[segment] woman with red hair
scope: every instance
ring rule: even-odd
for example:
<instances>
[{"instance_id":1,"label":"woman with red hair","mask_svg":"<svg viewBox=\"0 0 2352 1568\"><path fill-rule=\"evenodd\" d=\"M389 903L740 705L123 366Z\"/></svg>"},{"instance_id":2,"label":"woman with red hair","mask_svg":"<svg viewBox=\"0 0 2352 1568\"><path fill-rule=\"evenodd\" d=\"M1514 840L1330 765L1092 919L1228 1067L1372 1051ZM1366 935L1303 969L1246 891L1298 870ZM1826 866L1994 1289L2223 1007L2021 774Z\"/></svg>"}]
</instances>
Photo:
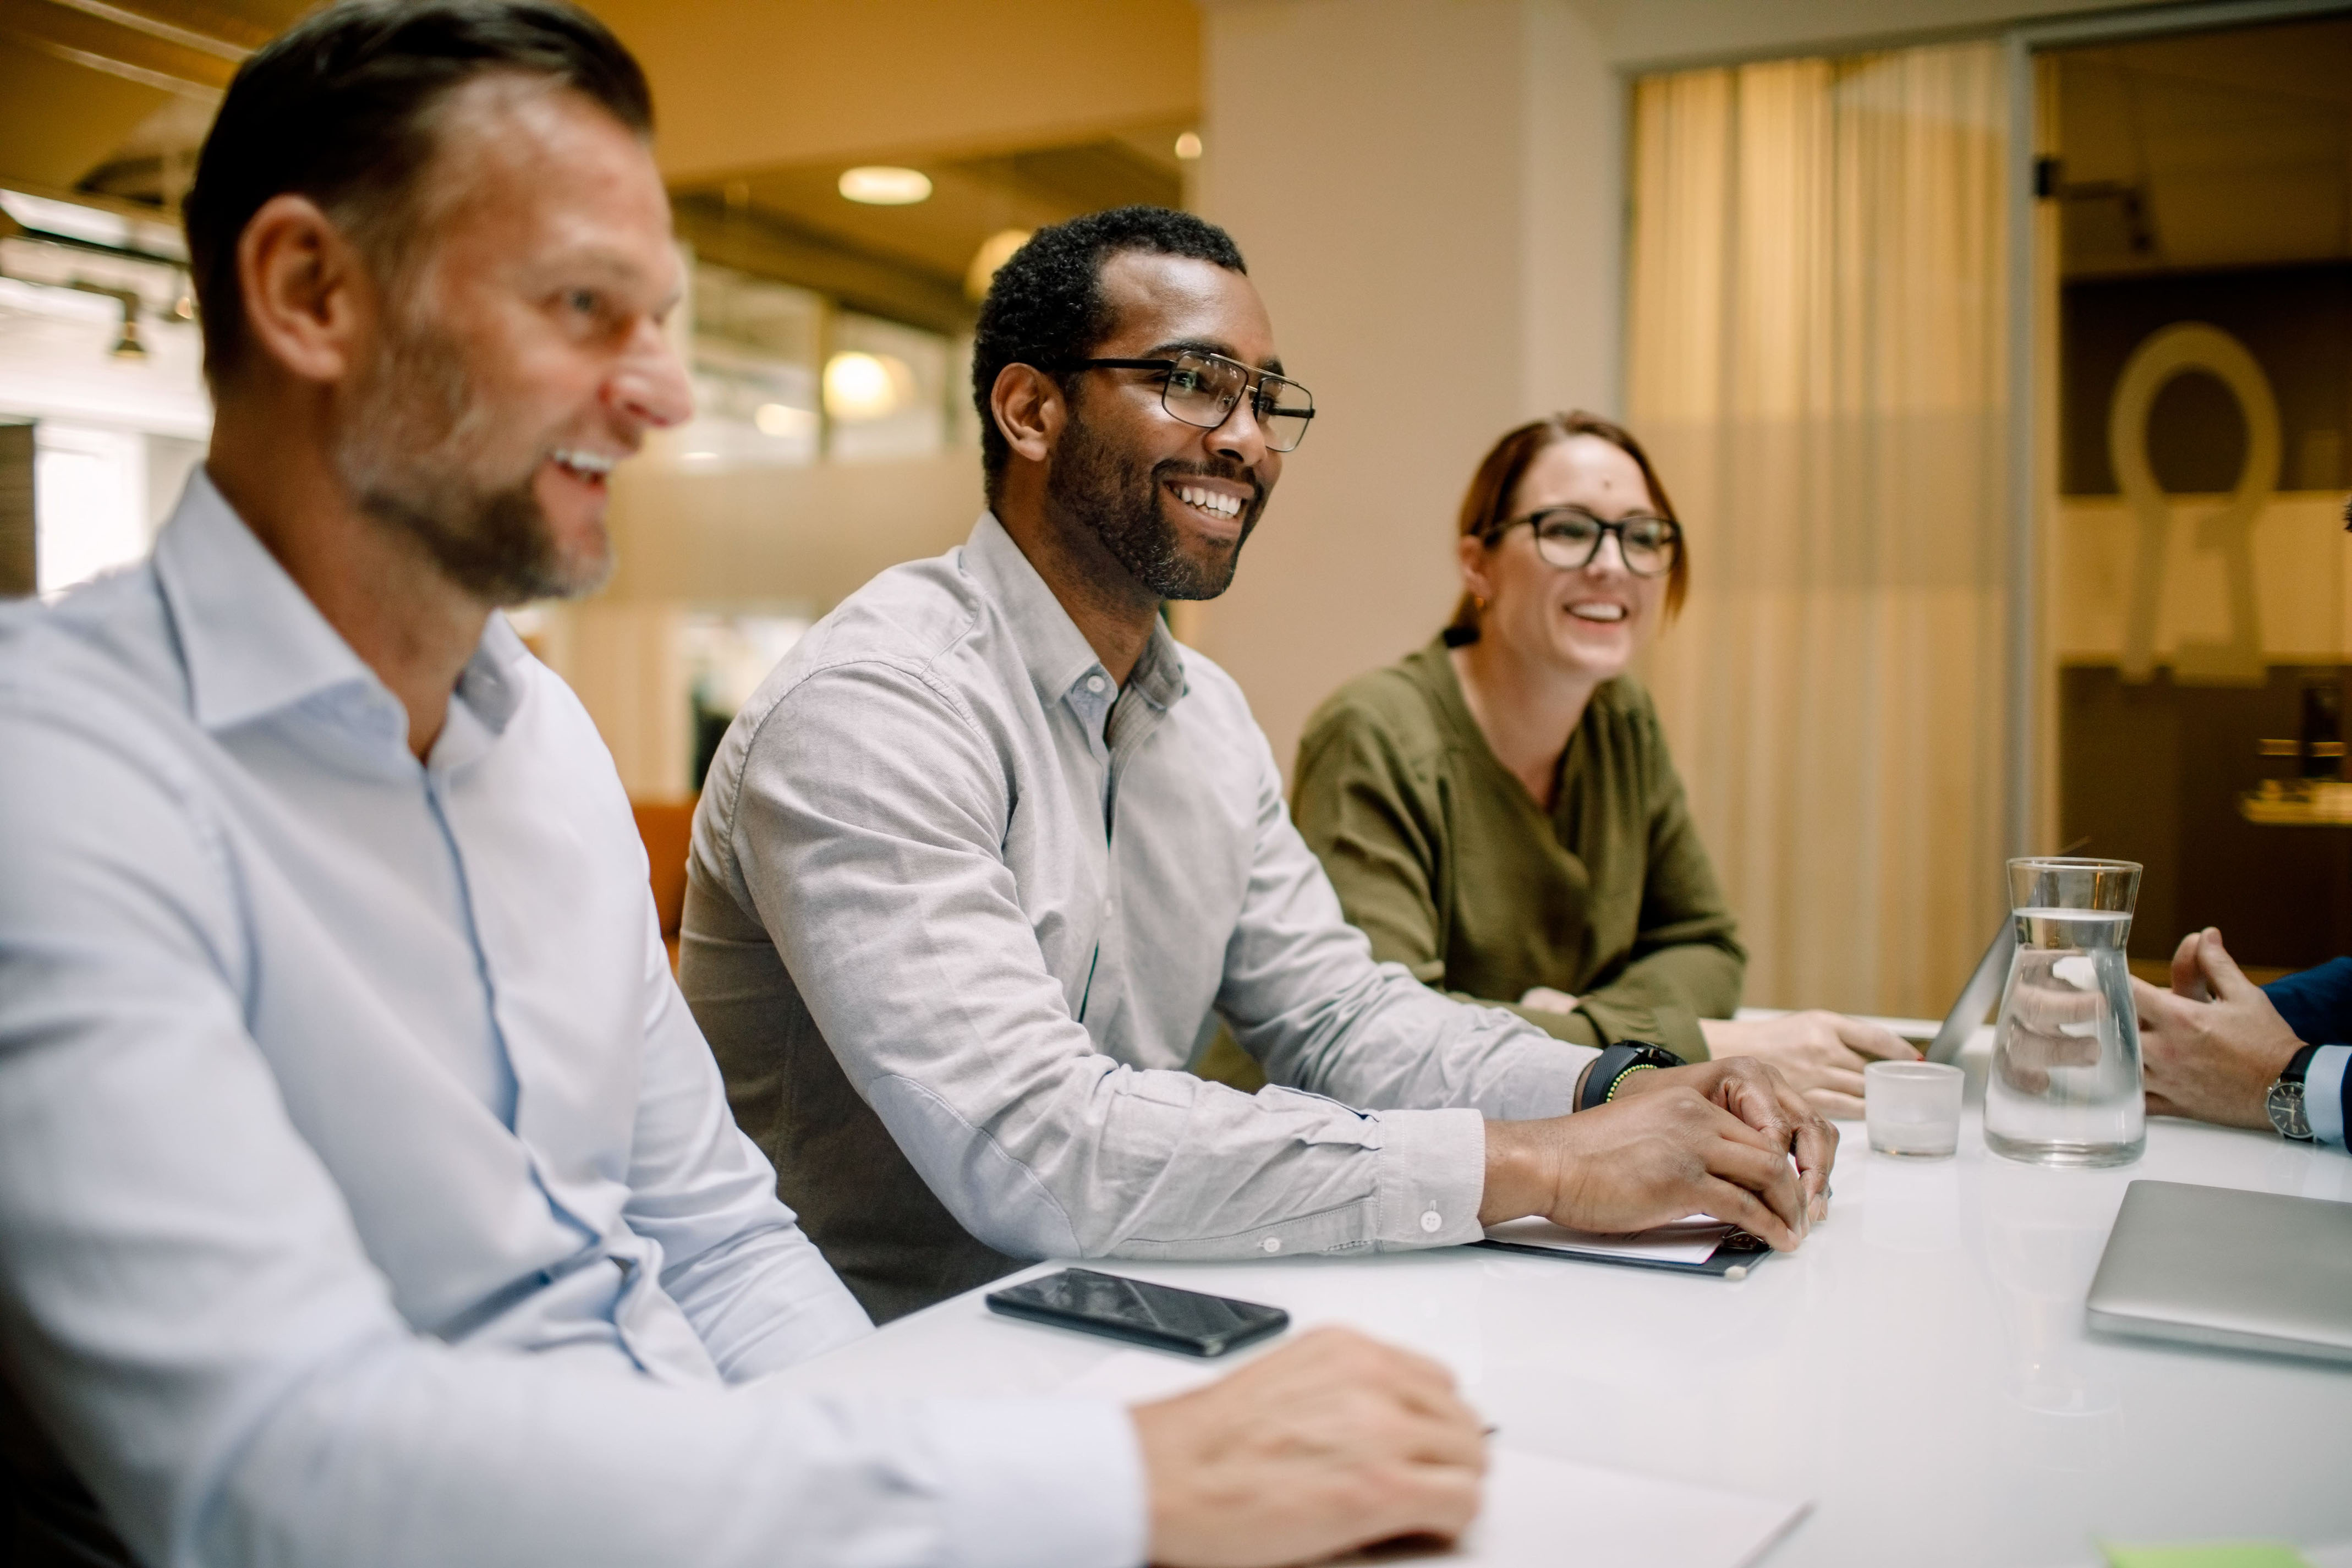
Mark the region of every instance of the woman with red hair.
<instances>
[{"instance_id":1,"label":"woman with red hair","mask_svg":"<svg viewBox=\"0 0 2352 1568\"><path fill-rule=\"evenodd\" d=\"M1536 420L1507 434L1482 461L1461 508L1457 552L1465 592L1452 625L1427 647L1343 687L1309 720L1296 770L1294 816L1375 952L1443 990L1513 1010L1559 1037L1591 1046L1643 1040L1690 1059L1748 1054L1772 1062L1827 1115L1859 1118L1866 1060L1916 1056L1913 1047L1880 1026L1820 1011L1734 1023L1746 960L1647 694L1627 671L1634 657L1681 606L1688 581L1688 552L1672 504L1640 444L1623 427L1585 413Z\"/></svg>"}]
</instances>

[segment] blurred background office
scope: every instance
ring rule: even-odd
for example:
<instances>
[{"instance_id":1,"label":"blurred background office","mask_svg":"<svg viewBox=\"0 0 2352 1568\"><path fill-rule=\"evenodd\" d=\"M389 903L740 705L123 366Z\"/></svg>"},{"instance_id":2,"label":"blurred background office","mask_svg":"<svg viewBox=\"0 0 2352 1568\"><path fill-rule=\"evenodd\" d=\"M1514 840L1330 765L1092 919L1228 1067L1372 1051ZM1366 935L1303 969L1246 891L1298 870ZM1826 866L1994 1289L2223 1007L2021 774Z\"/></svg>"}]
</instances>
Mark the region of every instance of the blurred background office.
<instances>
[{"instance_id":1,"label":"blurred background office","mask_svg":"<svg viewBox=\"0 0 2352 1568\"><path fill-rule=\"evenodd\" d=\"M615 479L619 573L594 599L518 612L524 635L583 696L638 801L662 891L675 895L687 807L733 708L806 626L879 568L960 542L982 503L968 333L991 269L1035 226L1132 201L1190 206L1232 229L1272 310L1286 361L1323 410L1223 600L1171 608L1175 630L1239 678L1286 766L1307 713L1342 681L1428 640L1457 593L1450 521L1478 454L1522 418L1579 405L1623 418L1649 445L1691 536L1688 607L1643 668L1750 952L1748 1003L1937 1016L2002 915L2001 858L2074 843L2146 863L2133 954L2160 966L2181 930L2218 922L2242 960L2278 972L2352 950L2352 785L2343 780L2352 549L2339 525L2352 459L2352 5L2259 0L2135 7L1966 0L594 0L651 74L690 294L676 322L699 410ZM145 551L209 429L175 209L221 88L244 55L304 8L293 0L0 0L0 594L52 593Z\"/></svg>"}]
</instances>

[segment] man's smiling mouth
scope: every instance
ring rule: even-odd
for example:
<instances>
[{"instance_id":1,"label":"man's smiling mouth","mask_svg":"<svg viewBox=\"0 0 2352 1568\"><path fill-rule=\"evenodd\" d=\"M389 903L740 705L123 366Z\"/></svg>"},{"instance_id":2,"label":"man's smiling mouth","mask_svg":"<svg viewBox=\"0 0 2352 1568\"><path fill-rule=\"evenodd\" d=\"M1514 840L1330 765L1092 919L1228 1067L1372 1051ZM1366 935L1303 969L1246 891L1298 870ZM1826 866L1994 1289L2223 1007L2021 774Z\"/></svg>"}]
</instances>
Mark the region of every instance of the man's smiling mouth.
<instances>
[{"instance_id":1,"label":"man's smiling mouth","mask_svg":"<svg viewBox=\"0 0 2352 1568\"><path fill-rule=\"evenodd\" d=\"M550 453L551 460L574 477L591 484L603 484L619 460L612 454L596 453L576 448L558 448Z\"/></svg>"},{"instance_id":2,"label":"man's smiling mouth","mask_svg":"<svg viewBox=\"0 0 2352 1568\"><path fill-rule=\"evenodd\" d=\"M1239 516L1246 504L1242 498L1196 485L1172 481L1168 486L1180 500L1213 517L1228 520Z\"/></svg>"}]
</instances>

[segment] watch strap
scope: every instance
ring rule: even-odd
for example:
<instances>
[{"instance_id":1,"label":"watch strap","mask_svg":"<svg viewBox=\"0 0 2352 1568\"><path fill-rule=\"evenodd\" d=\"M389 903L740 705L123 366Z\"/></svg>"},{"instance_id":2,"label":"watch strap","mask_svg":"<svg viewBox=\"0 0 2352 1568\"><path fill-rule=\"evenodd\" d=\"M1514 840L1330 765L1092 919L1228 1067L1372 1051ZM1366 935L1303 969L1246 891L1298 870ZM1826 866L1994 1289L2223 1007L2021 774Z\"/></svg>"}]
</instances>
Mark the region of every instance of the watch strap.
<instances>
[{"instance_id":1,"label":"watch strap","mask_svg":"<svg viewBox=\"0 0 2352 1568\"><path fill-rule=\"evenodd\" d=\"M2305 1045L2294 1053L2281 1072L2278 1081L2282 1083L2302 1084L2305 1082L2312 1061L2320 1047L2315 1045Z\"/></svg>"},{"instance_id":2,"label":"watch strap","mask_svg":"<svg viewBox=\"0 0 2352 1568\"><path fill-rule=\"evenodd\" d=\"M1654 1042L1622 1041L1604 1047L1590 1068L1575 1106L1576 1110L1589 1110L1610 1102L1622 1079L1632 1071L1642 1068L1664 1069L1685 1065L1677 1054Z\"/></svg>"}]
</instances>

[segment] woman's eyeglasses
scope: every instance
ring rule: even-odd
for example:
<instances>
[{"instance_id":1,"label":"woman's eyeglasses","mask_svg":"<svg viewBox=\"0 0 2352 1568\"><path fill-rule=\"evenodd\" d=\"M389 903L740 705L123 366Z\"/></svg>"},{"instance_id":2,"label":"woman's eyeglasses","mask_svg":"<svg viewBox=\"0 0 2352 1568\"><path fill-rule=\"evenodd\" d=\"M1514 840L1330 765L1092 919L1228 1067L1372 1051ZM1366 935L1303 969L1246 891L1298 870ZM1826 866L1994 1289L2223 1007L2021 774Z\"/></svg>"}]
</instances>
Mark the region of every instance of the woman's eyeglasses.
<instances>
[{"instance_id":1,"label":"woman's eyeglasses","mask_svg":"<svg viewBox=\"0 0 2352 1568\"><path fill-rule=\"evenodd\" d=\"M1564 506L1542 510L1490 526L1482 536L1490 547L1512 529L1525 522L1532 528L1538 554L1549 564L1564 570L1580 570L1596 559L1603 538L1615 534L1627 571L1640 576L1656 576L1672 571L1681 549L1681 530L1673 520L1638 513L1610 522L1580 507Z\"/></svg>"},{"instance_id":2,"label":"woman's eyeglasses","mask_svg":"<svg viewBox=\"0 0 2352 1568\"><path fill-rule=\"evenodd\" d=\"M1168 413L1186 423L1207 430L1223 426L1245 394L1251 397L1251 411L1272 451L1286 453L1297 448L1315 413L1313 396L1302 385L1268 372L1259 371L1221 354L1186 351L1169 358L1139 359L1102 358L1071 361L1042 368L1060 372L1108 369L1151 370L1161 373L1161 403Z\"/></svg>"}]
</instances>

